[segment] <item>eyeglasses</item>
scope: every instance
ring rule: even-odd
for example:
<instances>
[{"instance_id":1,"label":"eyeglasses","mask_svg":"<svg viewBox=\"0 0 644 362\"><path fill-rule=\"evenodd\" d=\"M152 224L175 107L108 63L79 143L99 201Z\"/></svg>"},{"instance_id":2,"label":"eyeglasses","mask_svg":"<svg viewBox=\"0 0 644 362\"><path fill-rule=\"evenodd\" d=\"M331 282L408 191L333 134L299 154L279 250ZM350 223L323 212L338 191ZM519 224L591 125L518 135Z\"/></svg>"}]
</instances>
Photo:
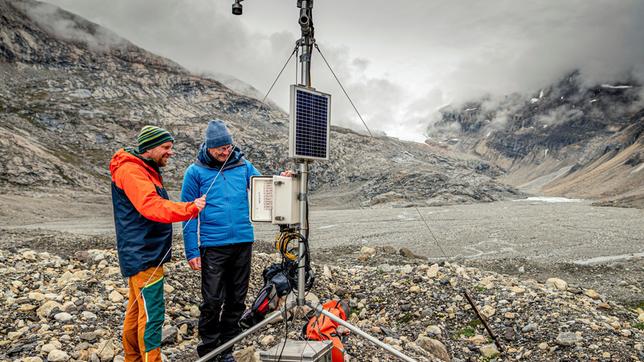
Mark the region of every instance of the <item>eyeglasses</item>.
<instances>
[{"instance_id":1,"label":"eyeglasses","mask_svg":"<svg viewBox=\"0 0 644 362\"><path fill-rule=\"evenodd\" d=\"M230 145L226 145L218 147L214 149L216 152L221 153L228 151L231 151L233 147L233 145L229 144Z\"/></svg>"}]
</instances>

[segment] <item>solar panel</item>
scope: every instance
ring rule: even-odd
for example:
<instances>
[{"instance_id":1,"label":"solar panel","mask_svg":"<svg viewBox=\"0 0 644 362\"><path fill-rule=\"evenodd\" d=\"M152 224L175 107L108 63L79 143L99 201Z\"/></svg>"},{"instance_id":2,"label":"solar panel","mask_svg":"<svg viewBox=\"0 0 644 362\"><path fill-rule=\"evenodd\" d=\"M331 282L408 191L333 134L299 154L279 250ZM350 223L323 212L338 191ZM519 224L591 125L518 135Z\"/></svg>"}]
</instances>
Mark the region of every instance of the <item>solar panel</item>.
<instances>
[{"instance_id":1,"label":"solar panel","mask_svg":"<svg viewBox=\"0 0 644 362\"><path fill-rule=\"evenodd\" d=\"M302 86L291 85L291 91L290 114L291 119L289 133L289 157L307 159L328 159L330 122L329 120L331 95L312 90Z\"/></svg>"}]
</instances>

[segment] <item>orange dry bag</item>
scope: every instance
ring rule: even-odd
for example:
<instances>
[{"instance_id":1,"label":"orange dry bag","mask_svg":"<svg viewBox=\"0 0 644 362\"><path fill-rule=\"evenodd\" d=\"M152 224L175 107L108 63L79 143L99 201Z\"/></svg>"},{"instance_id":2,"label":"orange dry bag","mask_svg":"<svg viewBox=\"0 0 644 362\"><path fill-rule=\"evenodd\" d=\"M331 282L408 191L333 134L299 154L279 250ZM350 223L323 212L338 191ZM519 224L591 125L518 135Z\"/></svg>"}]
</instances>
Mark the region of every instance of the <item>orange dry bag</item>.
<instances>
[{"instance_id":1,"label":"orange dry bag","mask_svg":"<svg viewBox=\"0 0 644 362\"><path fill-rule=\"evenodd\" d=\"M332 362L344 362L344 347L342 343L341 337L338 333L337 329L339 324L323 314L317 314L309 320L306 326L305 331L306 338L310 340L316 340L320 341L325 340L331 340L333 344L332 357ZM347 320L349 313L349 305L347 301L332 300L322 305L323 309L330 312L343 320Z\"/></svg>"}]
</instances>

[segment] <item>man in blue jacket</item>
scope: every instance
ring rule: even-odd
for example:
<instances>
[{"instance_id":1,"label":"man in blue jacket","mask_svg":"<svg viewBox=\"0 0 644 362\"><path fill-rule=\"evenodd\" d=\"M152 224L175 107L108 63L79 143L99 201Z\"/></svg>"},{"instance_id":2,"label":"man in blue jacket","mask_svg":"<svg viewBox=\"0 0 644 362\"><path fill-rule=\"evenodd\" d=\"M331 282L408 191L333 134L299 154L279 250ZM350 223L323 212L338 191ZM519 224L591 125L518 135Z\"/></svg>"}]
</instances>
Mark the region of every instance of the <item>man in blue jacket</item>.
<instances>
[{"instance_id":1,"label":"man in blue jacket","mask_svg":"<svg viewBox=\"0 0 644 362\"><path fill-rule=\"evenodd\" d=\"M196 160L185 172L182 188L181 200L192 200L206 194L206 205L199 218L199 223L189 223L185 228L183 235L186 255L190 267L194 270L201 270L201 287L203 302L200 307L199 332L202 341L196 349L200 357L241 333L238 322L245 309L245 298L247 294L251 265L252 244L254 240L253 227L249 219L248 191L251 177L260 174L233 142L231 135L222 120L212 120L208 123L204 142L201 146ZM231 348L223 354L223 361L234 361Z\"/></svg>"}]
</instances>

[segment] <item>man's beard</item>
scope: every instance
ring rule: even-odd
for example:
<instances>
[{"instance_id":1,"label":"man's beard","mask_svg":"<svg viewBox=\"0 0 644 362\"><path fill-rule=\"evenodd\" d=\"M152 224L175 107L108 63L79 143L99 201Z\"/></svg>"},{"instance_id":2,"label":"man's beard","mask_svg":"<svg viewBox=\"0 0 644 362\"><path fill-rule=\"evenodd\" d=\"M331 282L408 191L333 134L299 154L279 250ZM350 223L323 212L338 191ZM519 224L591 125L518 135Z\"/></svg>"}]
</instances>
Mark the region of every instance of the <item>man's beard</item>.
<instances>
[{"instance_id":1,"label":"man's beard","mask_svg":"<svg viewBox=\"0 0 644 362\"><path fill-rule=\"evenodd\" d=\"M159 167L163 167L166 166L169 160L169 157L164 157L166 156L162 157L158 160L156 162Z\"/></svg>"}]
</instances>

